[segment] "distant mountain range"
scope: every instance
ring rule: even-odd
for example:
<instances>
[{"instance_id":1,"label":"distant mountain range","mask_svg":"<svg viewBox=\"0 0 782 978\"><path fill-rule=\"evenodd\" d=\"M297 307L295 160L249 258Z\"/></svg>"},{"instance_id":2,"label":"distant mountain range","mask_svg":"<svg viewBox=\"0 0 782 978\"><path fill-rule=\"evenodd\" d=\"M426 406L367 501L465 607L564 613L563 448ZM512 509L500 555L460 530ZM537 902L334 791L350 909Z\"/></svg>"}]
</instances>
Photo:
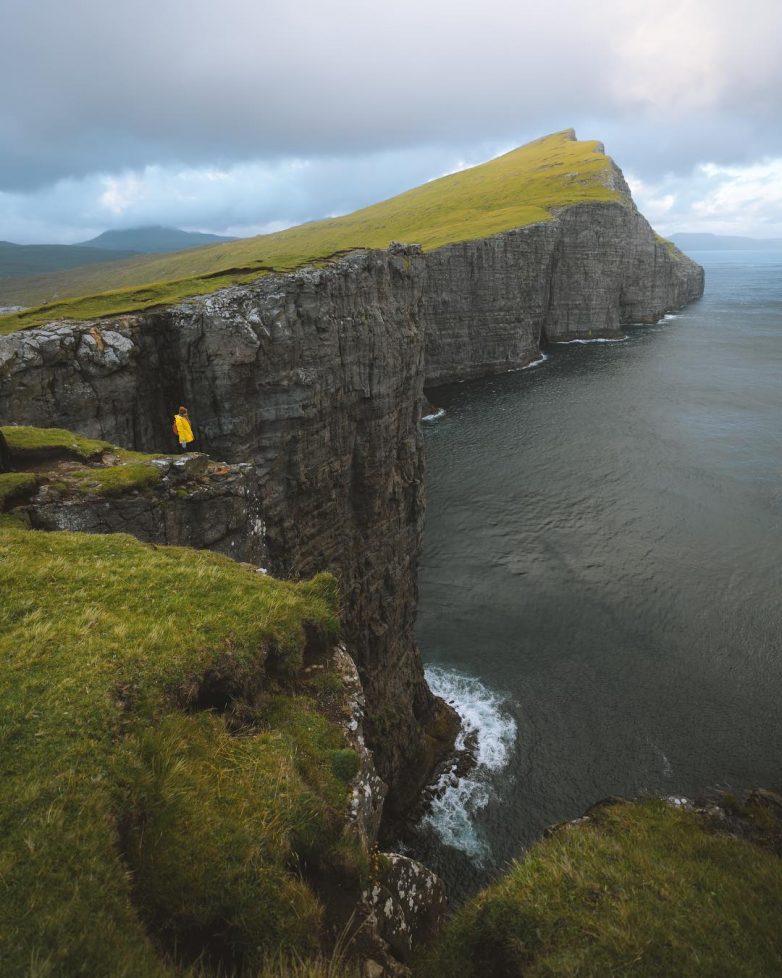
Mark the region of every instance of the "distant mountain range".
<instances>
[{"instance_id":1,"label":"distant mountain range","mask_svg":"<svg viewBox=\"0 0 782 978\"><path fill-rule=\"evenodd\" d=\"M174 228L159 226L150 226L131 229L106 231L90 240L81 243L77 246L114 251L121 250L143 253L161 253L185 250L206 245L222 243L235 240L237 238L197 232L189 232Z\"/></svg>"},{"instance_id":2,"label":"distant mountain range","mask_svg":"<svg viewBox=\"0 0 782 978\"><path fill-rule=\"evenodd\" d=\"M671 234L670 240L676 244L682 251L687 252L693 250L754 250L771 251L782 250L782 238L764 239L758 239L750 237L719 235L711 233L681 233Z\"/></svg>"},{"instance_id":3,"label":"distant mountain range","mask_svg":"<svg viewBox=\"0 0 782 978\"><path fill-rule=\"evenodd\" d=\"M133 258L140 255L182 251L209 245L228 242L237 239L158 226L107 231L90 240L72 245L21 245L0 240L0 279L19 278Z\"/></svg>"}]
</instances>

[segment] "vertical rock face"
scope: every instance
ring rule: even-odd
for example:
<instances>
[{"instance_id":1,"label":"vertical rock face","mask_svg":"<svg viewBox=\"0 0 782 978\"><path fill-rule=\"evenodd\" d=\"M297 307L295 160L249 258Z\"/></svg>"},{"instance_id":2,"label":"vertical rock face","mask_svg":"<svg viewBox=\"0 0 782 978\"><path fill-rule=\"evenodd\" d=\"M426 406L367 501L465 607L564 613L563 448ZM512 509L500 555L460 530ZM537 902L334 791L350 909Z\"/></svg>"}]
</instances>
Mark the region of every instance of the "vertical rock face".
<instances>
[{"instance_id":1,"label":"vertical rock face","mask_svg":"<svg viewBox=\"0 0 782 978\"><path fill-rule=\"evenodd\" d=\"M145 542L212 550L239 560L265 566L266 560L260 531L261 521L257 512L258 498L254 467L249 464L221 466L219 470L207 472L207 456L185 455L174 461L164 458L153 463L162 474L161 481L140 491L129 491L108 496L88 491L70 493L54 488L59 478L56 470L47 475L49 482L16 509L33 529L93 533L128 533Z\"/></svg>"},{"instance_id":2,"label":"vertical rock face","mask_svg":"<svg viewBox=\"0 0 782 978\"><path fill-rule=\"evenodd\" d=\"M367 738L396 803L419 784L409 772L425 768L434 746L424 730L438 708L426 685L414 637L416 572L423 518L423 460L419 420L423 386L524 366L539 355L541 344L578 337L616 335L624 323L648 322L702 294L703 270L657 237L629 199L623 202L583 204L565 209L554 220L424 254L415 246L356 253L327 268L306 270L228 289L165 309L91 324L61 324L0 337L0 422L63 427L145 451L175 450L170 420L180 403L188 407L196 432L195 448L231 462L252 461L258 486L256 531L272 574L301 578L326 569L337 574L343 584L345 638L356 656L368 703ZM618 169L611 179L627 191Z\"/></svg>"},{"instance_id":3,"label":"vertical rock face","mask_svg":"<svg viewBox=\"0 0 782 978\"><path fill-rule=\"evenodd\" d=\"M111 320L100 325L64 325L0 338L0 417L12 422L67 427L145 451L175 449L170 420L180 403L187 405L194 425L197 447L218 458L253 461L258 482L259 528L270 571L277 576L306 577L326 568L336 573L343 584L345 637L356 654L369 706L368 741L377 748L380 775L393 784L420 759L421 730L433 706L414 639L416 572L423 518L422 442L419 427L423 374L423 337L418 318L420 280L418 252L362 253L344 260L334 269L311 270L228 290L160 312Z\"/></svg>"},{"instance_id":4,"label":"vertical rock face","mask_svg":"<svg viewBox=\"0 0 782 978\"><path fill-rule=\"evenodd\" d=\"M704 283L703 269L656 235L635 206L619 169L613 168L612 187L627 194L624 202L590 203L564 209L554 220L514 230L488 238L451 245L426 255L422 315L426 328L426 384L434 385L525 366L539 355L542 344L570 339L619 335L622 325L656 322L665 312L680 307L702 295Z\"/></svg>"}]
</instances>

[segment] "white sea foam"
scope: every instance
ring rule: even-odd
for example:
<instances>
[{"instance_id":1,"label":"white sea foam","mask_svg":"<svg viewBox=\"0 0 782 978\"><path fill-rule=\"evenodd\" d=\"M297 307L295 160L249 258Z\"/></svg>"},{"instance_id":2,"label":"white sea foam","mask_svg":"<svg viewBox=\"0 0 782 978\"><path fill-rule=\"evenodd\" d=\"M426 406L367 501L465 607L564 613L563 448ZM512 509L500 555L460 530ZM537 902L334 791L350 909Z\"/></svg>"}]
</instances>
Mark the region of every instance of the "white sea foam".
<instances>
[{"instance_id":1,"label":"white sea foam","mask_svg":"<svg viewBox=\"0 0 782 978\"><path fill-rule=\"evenodd\" d=\"M474 821L475 815L488 804L494 793L498 773L508 765L516 739L516 723L509 713L504 698L491 691L478 679L438 667L431 667L426 670L426 677L432 691L454 707L461 717L463 726L456 743L457 749L462 750L468 742L477 739L475 751L475 765L466 776L459 778L453 769L444 773L438 783L436 796L421 822L436 833L442 842L464 852L479 863L489 851Z\"/></svg>"},{"instance_id":2,"label":"white sea foam","mask_svg":"<svg viewBox=\"0 0 782 978\"><path fill-rule=\"evenodd\" d=\"M667 314L663 316L663 320L668 321L673 320L678 318L680 317L676 314Z\"/></svg>"},{"instance_id":3,"label":"white sea foam","mask_svg":"<svg viewBox=\"0 0 782 978\"><path fill-rule=\"evenodd\" d=\"M515 372L530 369L535 367L545 362L549 358L545 353L541 353L541 355L535 360L521 367L511 368L506 372Z\"/></svg>"},{"instance_id":4,"label":"white sea foam","mask_svg":"<svg viewBox=\"0 0 782 978\"><path fill-rule=\"evenodd\" d=\"M554 345L565 345L580 344L580 345L596 343L619 343L627 340L629 336L625 335L621 337L611 338L588 338L584 339L580 338L573 339L566 341L552 341Z\"/></svg>"},{"instance_id":5,"label":"white sea foam","mask_svg":"<svg viewBox=\"0 0 782 978\"><path fill-rule=\"evenodd\" d=\"M444 408L438 408L433 412L422 416L422 421L434 421L439 419L445 416L446 412Z\"/></svg>"}]
</instances>

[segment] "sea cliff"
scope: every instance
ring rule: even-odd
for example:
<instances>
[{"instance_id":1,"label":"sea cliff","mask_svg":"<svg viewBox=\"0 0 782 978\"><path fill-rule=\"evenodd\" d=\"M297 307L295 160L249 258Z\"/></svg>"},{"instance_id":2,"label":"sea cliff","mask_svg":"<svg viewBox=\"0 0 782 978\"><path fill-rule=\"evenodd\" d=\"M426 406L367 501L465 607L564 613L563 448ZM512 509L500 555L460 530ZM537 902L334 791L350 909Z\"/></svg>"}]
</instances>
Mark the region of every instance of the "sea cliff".
<instances>
[{"instance_id":1,"label":"sea cliff","mask_svg":"<svg viewBox=\"0 0 782 978\"><path fill-rule=\"evenodd\" d=\"M172 447L171 414L179 403L187 404L196 427L198 448L233 463L248 462L254 466L252 508L258 547L273 574L297 579L328 569L342 582L344 632L356 656L368 702L368 741L376 751L378 767L401 808L417 790L452 728L448 712L428 692L415 642L416 572L424 510L422 443L419 424L424 385L525 366L547 342L574 337L615 335L627 323L650 322L702 293L703 270L657 238L626 195L620 202L589 202L566 208L550 220L491 237L424 252L416 246L393 246L386 251L356 251L321 268L268 277L162 308L94 321L57 323L0 336L0 423L61 426L149 453Z\"/></svg>"}]
</instances>

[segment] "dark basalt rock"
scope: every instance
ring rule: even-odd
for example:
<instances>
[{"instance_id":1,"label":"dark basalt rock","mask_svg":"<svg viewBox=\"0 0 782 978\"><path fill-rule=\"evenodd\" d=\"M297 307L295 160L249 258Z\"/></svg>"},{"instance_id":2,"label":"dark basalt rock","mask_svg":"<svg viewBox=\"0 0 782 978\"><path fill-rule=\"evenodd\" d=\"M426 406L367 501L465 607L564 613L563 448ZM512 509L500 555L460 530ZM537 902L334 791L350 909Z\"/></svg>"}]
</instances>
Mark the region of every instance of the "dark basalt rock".
<instances>
[{"instance_id":1,"label":"dark basalt rock","mask_svg":"<svg viewBox=\"0 0 782 978\"><path fill-rule=\"evenodd\" d=\"M11 455L6 441L2 433L0 433L0 473L3 473L12 471L12 466Z\"/></svg>"},{"instance_id":2,"label":"dark basalt rock","mask_svg":"<svg viewBox=\"0 0 782 978\"><path fill-rule=\"evenodd\" d=\"M53 485L43 485L31 499L16 509L17 515L23 515L32 528L49 531L59 530L94 533L129 533L145 542L213 550L239 560L261 565L265 562L260 515L257 511L257 493L254 467L248 464L214 467L207 473L208 458L204 455L187 454L178 459L160 459L151 463L162 471L161 481L140 491L129 491L119 495L105 496L85 491L71 494L56 489L56 473L52 473Z\"/></svg>"},{"instance_id":3,"label":"dark basalt rock","mask_svg":"<svg viewBox=\"0 0 782 978\"><path fill-rule=\"evenodd\" d=\"M428 691L413 632L417 597L416 571L424 512L422 439L419 426L424 382L437 383L521 367L537 357L542 343L574 337L616 335L624 322L650 322L702 293L703 270L655 237L628 197L625 203L584 204L564 210L555 220L424 254L415 246L354 253L326 268L306 270L229 288L167 308L93 323L61 323L0 337L0 423L54 424L144 451L172 450L171 417L181 403L190 408L198 450L255 467L257 534L270 573L298 579L328 569L338 575L343 587L345 640L356 657L368 704L367 737L395 805L404 806L426 770L442 757L435 731L454 727L445 708ZM206 525L213 518L207 505L197 519Z\"/></svg>"},{"instance_id":4,"label":"dark basalt rock","mask_svg":"<svg viewBox=\"0 0 782 978\"><path fill-rule=\"evenodd\" d=\"M614 166L612 181L615 188L627 196L620 202L582 204L564 209L553 220L513 230L485 239L449 245L425 256L425 278L421 316L426 328L426 385L430 386L521 368L536 359L545 343L581 338L620 336L624 325L658 322L662 315L703 295L704 270L670 244L657 237L633 203L621 172Z\"/></svg>"}]
</instances>

